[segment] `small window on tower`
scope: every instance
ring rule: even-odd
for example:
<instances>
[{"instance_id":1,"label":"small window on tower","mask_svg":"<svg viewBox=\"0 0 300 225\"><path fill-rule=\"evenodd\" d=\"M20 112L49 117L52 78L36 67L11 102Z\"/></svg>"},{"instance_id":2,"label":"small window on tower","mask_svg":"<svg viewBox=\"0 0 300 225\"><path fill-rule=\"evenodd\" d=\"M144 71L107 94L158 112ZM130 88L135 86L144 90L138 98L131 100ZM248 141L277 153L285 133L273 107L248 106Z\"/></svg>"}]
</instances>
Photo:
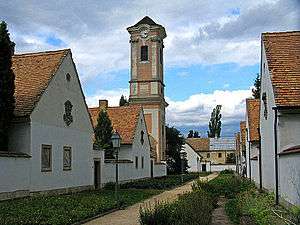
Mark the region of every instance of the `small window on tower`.
<instances>
[{"instance_id":1,"label":"small window on tower","mask_svg":"<svg viewBox=\"0 0 300 225\"><path fill-rule=\"evenodd\" d=\"M148 61L148 46L141 46L141 61Z\"/></svg>"},{"instance_id":2,"label":"small window on tower","mask_svg":"<svg viewBox=\"0 0 300 225\"><path fill-rule=\"evenodd\" d=\"M160 64L163 64L163 50L164 49L160 48Z\"/></svg>"}]
</instances>

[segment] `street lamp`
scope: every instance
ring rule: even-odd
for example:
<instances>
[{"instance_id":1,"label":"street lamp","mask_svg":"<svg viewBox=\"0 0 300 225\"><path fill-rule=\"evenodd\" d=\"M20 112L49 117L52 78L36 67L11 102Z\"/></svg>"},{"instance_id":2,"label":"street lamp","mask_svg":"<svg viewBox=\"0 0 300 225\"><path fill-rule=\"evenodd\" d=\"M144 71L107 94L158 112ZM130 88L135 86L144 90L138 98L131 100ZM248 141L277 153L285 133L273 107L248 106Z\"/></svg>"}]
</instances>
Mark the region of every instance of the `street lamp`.
<instances>
[{"instance_id":1,"label":"street lamp","mask_svg":"<svg viewBox=\"0 0 300 225\"><path fill-rule=\"evenodd\" d=\"M182 148L180 152L181 166L181 183L183 183L183 179L184 167L184 161L186 154L186 153Z\"/></svg>"},{"instance_id":2,"label":"street lamp","mask_svg":"<svg viewBox=\"0 0 300 225\"><path fill-rule=\"evenodd\" d=\"M118 155L120 146L121 138L118 132L116 131L114 131L111 137L111 139L115 155L115 161L116 169L115 173L116 177L115 190L115 198L117 202L117 207L119 207L118 189L118 181L119 177L118 172Z\"/></svg>"}]
</instances>

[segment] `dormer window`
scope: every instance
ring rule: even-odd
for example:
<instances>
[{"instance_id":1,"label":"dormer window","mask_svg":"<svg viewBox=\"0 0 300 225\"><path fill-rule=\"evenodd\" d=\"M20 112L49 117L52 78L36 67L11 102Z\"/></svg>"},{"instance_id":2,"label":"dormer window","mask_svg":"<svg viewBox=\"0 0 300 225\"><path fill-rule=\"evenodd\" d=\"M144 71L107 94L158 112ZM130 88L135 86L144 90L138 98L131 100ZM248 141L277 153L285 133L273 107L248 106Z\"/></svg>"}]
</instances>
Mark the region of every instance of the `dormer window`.
<instances>
[{"instance_id":1,"label":"dormer window","mask_svg":"<svg viewBox=\"0 0 300 225\"><path fill-rule=\"evenodd\" d=\"M142 146L144 142L144 131L141 131L141 134L140 139Z\"/></svg>"},{"instance_id":2,"label":"dormer window","mask_svg":"<svg viewBox=\"0 0 300 225\"><path fill-rule=\"evenodd\" d=\"M144 45L146 46L141 46L141 61L148 61L148 46Z\"/></svg>"},{"instance_id":3,"label":"dormer window","mask_svg":"<svg viewBox=\"0 0 300 225\"><path fill-rule=\"evenodd\" d=\"M267 119L268 110L267 107L267 98L266 93L265 91L262 95L262 99L264 107L264 118Z\"/></svg>"}]
</instances>

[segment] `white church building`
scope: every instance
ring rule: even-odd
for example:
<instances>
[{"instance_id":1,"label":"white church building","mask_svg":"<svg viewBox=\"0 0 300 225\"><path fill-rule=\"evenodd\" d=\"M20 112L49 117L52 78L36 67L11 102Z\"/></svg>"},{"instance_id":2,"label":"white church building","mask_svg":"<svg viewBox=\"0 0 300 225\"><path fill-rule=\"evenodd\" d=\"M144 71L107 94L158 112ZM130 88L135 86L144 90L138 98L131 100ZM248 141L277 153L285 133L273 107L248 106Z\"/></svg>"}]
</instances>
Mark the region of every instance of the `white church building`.
<instances>
[{"instance_id":1,"label":"white church building","mask_svg":"<svg viewBox=\"0 0 300 225\"><path fill-rule=\"evenodd\" d=\"M47 192L64 193L68 192L94 188L93 155L98 154L93 151L93 128L75 65L73 61L71 51L67 49L55 51L14 55L12 68L15 74L15 89L16 107L14 113L15 117L11 126L9 137L9 149L0 152L0 199L4 199L29 195L34 193Z\"/></svg>"}]
</instances>

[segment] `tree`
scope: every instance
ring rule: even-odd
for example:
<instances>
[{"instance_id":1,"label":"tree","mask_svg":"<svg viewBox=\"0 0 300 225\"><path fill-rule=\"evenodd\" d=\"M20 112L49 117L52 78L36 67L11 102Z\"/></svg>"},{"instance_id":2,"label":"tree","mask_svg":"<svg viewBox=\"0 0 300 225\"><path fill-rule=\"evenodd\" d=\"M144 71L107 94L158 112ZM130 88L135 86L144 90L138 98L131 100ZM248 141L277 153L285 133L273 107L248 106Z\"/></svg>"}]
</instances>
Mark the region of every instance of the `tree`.
<instances>
[{"instance_id":1,"label":"tree","mask_svg":"<svg viewBox=\"0 0 300 225\"><path fill-rule=\"evenodd\" d=\"M254 88L252 88L252 95L255 99L259 99L260 98L261 84L261 80L259 75L258 73L254 82Z\"/></svg>"},{"instance_id":2,"label":"tree","mask_svg":"<svg viewBox=\"0 0 300 225\"><path fill-rule=\"evenodd\" d=\"M112 132L113 130L111 122L107 113L106 110L101 110L99 113L97 121L97 125L94 130L95 136L95 140L94 144L104 149L105 151L105 158L113 158L113 154L111 140Z\"/></svg>"},{"instance_id":3,"label":"tree","mask_svg":"<svg viewBox=\"0 0 300 225\"><path fill-rule=\"evenodd\" d=\"M221 112L221 105L217 105L213 110L211 114L211 117L209 123L209 131L207 131L208 135L208 137L213 138L217 137L218 138L220 137L221 131L221 120L222 116L220 112Z\"/></svg>"},{"instance_id":4,"label":"tree","mask_svg":"<svg viewBox=\"0 0 300 225\"><path fill-rule=\"evenodd\" d=\"M119 101L119 106L128 106L129 104L128 100L123 96L125 95L122 95Z\"/></svg>"},{"instance_id":5,"label":"tree","mask_svg":"<svg viewBox=\"0 0 300 225\"><path fill-rule=\"evenodd\" d=\"M7 29L7 25L5 22L1 22L0 25L0 150L8 150L8 131L13 115L15 107L15 99L14 95L15 89L15 77L14 73L12 69L12 57L14 53L14 48L15 44L10 40L9 33Z\"/></svg>"},{"instance_id":6,"label":"tree","mask_svg":"<svg viewBox=\"0 0 300 225\"><path fill-rule=\"evenodd\" d=\"M236 162L236 158L234 153L229 153L226 158L226 163L230 163L234 164Z\"/></svg>"},{"instance_id":7,"label":"tree","mask_svg":"<svg viewBox=\"0 0 300 225\"><path fill-rule=\"evenodd\" d=\"M185 157L183 164L182 163L180 155L180 152L184 144L184 138L179 131L175 128L166 126L166 133L167 149L166 154L168 155L167 162L167 166L168 174L180 174L182 171L182 165L183 167L183 171L186 172L188 167L187 160Z\"/></svg>"},{"instance_id":8,"label":"tree","mask_svg":"<svg viewBox=\"0 0 300 225\"><path fill-rule=\"evenodd\" d=\"M194 133L193 137L196 138L200 138L199 132L198 131L194 131Z\"/></svg>"},{"instance_id":9,"label":"tree","mask_svg":"<svg viewBox=\"0 0 300 225\"><path fill-rule=\"evenodd\" d=\"M194 136L194 134L193 130L190 130L188 134L187 138L193 138Z\"/></svg>"}]
</instances>

